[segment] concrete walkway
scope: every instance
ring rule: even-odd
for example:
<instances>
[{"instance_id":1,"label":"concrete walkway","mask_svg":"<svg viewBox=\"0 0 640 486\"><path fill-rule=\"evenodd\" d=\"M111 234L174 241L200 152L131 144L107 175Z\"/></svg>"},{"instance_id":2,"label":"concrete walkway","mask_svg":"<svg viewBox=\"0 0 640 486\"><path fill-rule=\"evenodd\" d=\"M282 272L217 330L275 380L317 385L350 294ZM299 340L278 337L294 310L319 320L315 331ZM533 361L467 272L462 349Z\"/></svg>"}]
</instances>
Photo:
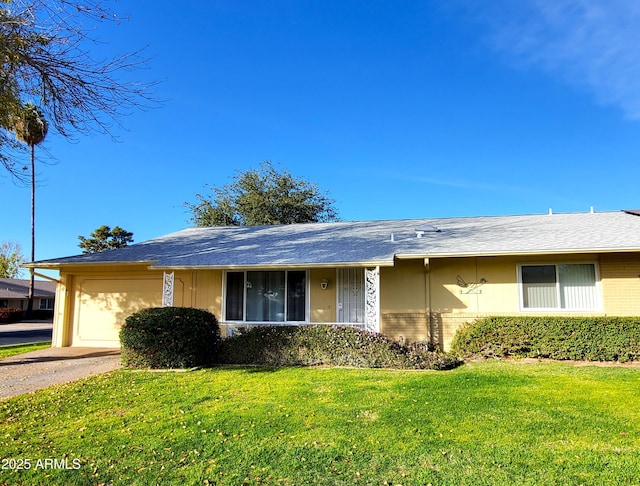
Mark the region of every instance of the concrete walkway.
<instances>
[{"instance_id":1,"label":"concrete walkway","mask_svg":"<svg viewBox=\"0 0 640 486\"><path fill-rule=\"evenodd\" d=\"M108 348L85 348L68 347L64 348L48 348L11 357L0 360L0 400L34 391L54 385L75 381L90 376L114 370L120 368L120 349Z\"/></svg>"}]
</instances>

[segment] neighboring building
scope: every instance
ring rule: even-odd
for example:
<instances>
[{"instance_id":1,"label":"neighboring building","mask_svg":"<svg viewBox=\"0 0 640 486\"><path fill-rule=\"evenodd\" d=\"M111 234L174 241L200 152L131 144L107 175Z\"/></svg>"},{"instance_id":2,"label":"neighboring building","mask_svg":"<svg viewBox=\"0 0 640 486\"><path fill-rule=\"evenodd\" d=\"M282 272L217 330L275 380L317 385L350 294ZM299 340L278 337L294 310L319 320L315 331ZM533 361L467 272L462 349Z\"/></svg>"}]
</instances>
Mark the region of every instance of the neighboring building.
<instances>
[{"instance_id":1,"label":"neighboring building","mask_svg":"<svg viewBox=\"0 0 640 486\"><path fill-rule=\"evenodd\" d=\"M619 316L640 315L640 211L325 223L278 226L192 228L117 250L42 261L28 266L60 270L53 338L53 346L119 346L118 331L126 316L145 307L171 305L204 308L216 314L224 333L246 325L335 323L360 326L405 341L431 341L447 349L458 327L479 317L498 315L550 315Z\"/></svg>"},{"instance_id":2,"label":"neighboring building","mask_svg":"<svg viewBox=\"0 0 640 486\"><path fill-rule=\"evenodd\" d=\"M28 305L29 286L30 282L29 280L18 279L0 278L0 308L12 308L26 310ZM56 291L56 282L48 281L35 280L34 285L34 299L33 310L48 310L53 311Z\"/></svg>"}]
</instances>

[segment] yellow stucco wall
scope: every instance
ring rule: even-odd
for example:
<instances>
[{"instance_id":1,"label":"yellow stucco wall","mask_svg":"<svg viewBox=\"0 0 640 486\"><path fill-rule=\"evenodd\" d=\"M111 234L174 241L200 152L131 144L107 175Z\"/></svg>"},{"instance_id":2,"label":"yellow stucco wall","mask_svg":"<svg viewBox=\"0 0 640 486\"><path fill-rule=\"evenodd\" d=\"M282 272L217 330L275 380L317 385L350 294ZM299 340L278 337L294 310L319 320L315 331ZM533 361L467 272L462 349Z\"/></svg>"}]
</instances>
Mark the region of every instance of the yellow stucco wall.
<instances>
[{"instance_id":1,"label":"yellow stucco wall","mask_svg":"<svg viewBox=\"0 0 640 486\"><path fill-rule=\"evenodd\" d=\"M394 267L380 268L380 302L381 332L406 342L430 340L448 349L456 331L460 326L477 318L493 315L537 314L521 311L517 271L518 264L552 262L556 263L586 261L597 262L599 271L602 308L591 315L640 315L640 254L617 253L535 257L525 256L463 258L441 258L396 260ZM118 346L117 332L125 317L142 308L161 305L163 271L151 270L142 265L78 267L61 269L54 314L53 346ZM222 321L224 272L220 270L175 271L174 305L207 309ZM313 323L336 323L336 268L309 269L309 320ZM321 282L326 279L329 283L326 289L321 289ZM473 287L484 279L486 283Z\"/></svg>"},{"instance_id":2,"label":"yellow stucco wall","mask_svg":"<svg viewBox=\"0 0 640 486\"><path fill-rule=\"evenodd\" d=\"M129 266L102 266L62 269L60 275L60 283L57 288L53 343L54 346L119 346L117 332L127 316L144 308L160 306L162 302L163 271L149 270L146 265L131 265ZM205 309L220 317L222 306L222 270L200 270L198 271L176 271L174 279L174 305L195 307Z\"/></svg>"},{"instance_id":3,"label":"yellow stucco wall","mask_svg":"<svg viewBox=\"0 0 640 486\"><path fill-rule=\"evenodd\" d=\"M529 263L560 263L593 262L597 264L600 278L599 285L602 306L598 311L574 313L559 311L556 315L594 315L635 316L640 315L640 254L627 253L599 254L549 255L541 256L517 256L429 259L429 289L431 312L431 329L433 341L448 349L457 329L465 323L480 317L503 315L541 315L540 311L522 311L520 304L520 291L518 283L518 265ZM471 285L464 287L459 286L458 275L461 283L475 284L485 279L486 283L475 288Z\"/></svg>"},{"instance_id":4,"label":"yellow stucco wall","mask_svg":"<svg viewBox=\"0 0 640 486\"><path fill-rule=\"evenodd\" d=\"M193 272L192 276L191 289L193 296L194 307L207 310L212 313L221 321L222 311L222 298L223 292L222 288L223 274L222 270L199 270Z\"/></svg>"},{"instance_id":5,"label":"yellow stucco wall","mask_svg":"<svg viewBox=\"0 0 640 486\"><path fill-rule=\"evenodd\" d=\"M69 346L72 344L70 326L66 324L69 322L71 296L73 291L73 276L65 273L60 273L58 283L56 287L56 293L54 313L54 321L52 337L52 347L59 347Z\"/></svg>"},{"instance_id":6,"label":"yellow stucco wall","mask_svg":"<svg viewBox=\"0 0 640 486\"><path fill-rule=\"evenodd\" d=\"M414 260L396 260L394 267L380 267L380 305L381 313L391 313L398 312L405 313L424 312L426 308L427 296L427 282L426 278L427 274L423 258Z\"/></svg>"},{"instance_id":7,"label":"yellow stucco wall","mask_svg":"<svg viewBox=\"0 0 640 486\"><path fill-rule=\"evenodd\" d=\"M61 345L112 347L119 347L118 331L127 316L146 307L152 307L161 305L162 296L163 272L147 270L144 266L104 266L85 268L73 271L61 270L61 284L57 304L54 319L55 334L54 343ZM191 297L188 291L190 287L190 276L176 273L174 305L191 305Z\"/></svg>"},{"instance_id":8,"label":"yellow stucco wall","mask_svg":"<svg viewBox=\"0 0 640 486\"><path fill-rule=\"evenodd\" d=\"M600 271L604 310L608 315L621 316L640 316L640 255L629 253L615 253L600 255Z\"/></svg>"},{"instance_id":9,"label":"yellow stucco wall","mask_svg":"<svg viewBox=\"0 0 640 486\"><path fill-rule=\"evenodd\" d=\"M428 317L428 276L424 259L413 259L411 260L396 260L394 267L381 267L380 272L380 328L381 332L395 339L405 342L430 341L430 331Z\"/></svg>"},{"instance_id":10,"label":"yellow stucco wall","mask_svg":"<svg viewBox=\"0 0 640 486\"><path fill-rule=\"evenodd\" d=\"M332 323L336 321L336 268L320 268L318 269L313 269L309 272L310 310L310 322L315 323ZM321 286L323 280L327 280L327 288L323 290Z\"/></svg>"}]
</instances>

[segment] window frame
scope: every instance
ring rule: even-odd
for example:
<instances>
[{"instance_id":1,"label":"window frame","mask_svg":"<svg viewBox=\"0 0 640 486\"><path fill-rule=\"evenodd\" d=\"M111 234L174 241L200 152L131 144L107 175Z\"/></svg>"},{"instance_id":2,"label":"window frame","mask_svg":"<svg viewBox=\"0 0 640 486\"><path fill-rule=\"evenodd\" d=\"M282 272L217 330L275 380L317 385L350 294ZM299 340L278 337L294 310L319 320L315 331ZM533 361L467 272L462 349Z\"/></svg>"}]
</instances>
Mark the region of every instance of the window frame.
<instances>
[{"instance_id":1,"label":"window frame","mask_svg":"<svg viewBox=\"0 0 640 486\"><path fill-rule=\"evenodd\" d=\"M519 300L519 307L521 312L551 312L566 313L589 312L602 312L602 298L600 280L600 272L598 262L594 260L575 261L553 260L555 261L517 263L517 277ZM593 265L595 282L594 288L595 292L595 305L591 308L565 308L561 307L562 298L561 295L561 287L559 275L559 267L562 265ZM522 268L530 266L554 266L556 278L555 286L556 290L556 299L558 303L558 307L524 307L524 288Z\"/></svg>"},{"instance_id":2,"label":"window frame","mask_svg":"<svg viewBox=\"0 0 640 486\"><path fill-rule=\"evenodd\" d=\"M249 269L231 269L223 271L223 288L222 311L221 313L224 318L221 322L241 325L300 325L310 323L310 285L309 270L304 268L271 269L257 268L255 269L251 268ZM260 320L256 321L247 320L247 274L250 272L284 272L285 292L284 304L285 320L279 321ZM305 284L304 320L287 320L288 315L289 281L288 272L304 272ZM243 273L242 320L236 320L234 319L226 320L227 312L228 277L229 273Z\"/></svg>"},{"instance_id":3,"label":"window frame","mask_svg":"<svg viewBox=\"0 0 640 486\"><path fill-rule=\"evenodd\" d=\"M40 298L39 306L39 310L54 310L55 302L54 298ZM46 304L43 308L43 303L47 303Z\"/></svg>"}]
</instances>

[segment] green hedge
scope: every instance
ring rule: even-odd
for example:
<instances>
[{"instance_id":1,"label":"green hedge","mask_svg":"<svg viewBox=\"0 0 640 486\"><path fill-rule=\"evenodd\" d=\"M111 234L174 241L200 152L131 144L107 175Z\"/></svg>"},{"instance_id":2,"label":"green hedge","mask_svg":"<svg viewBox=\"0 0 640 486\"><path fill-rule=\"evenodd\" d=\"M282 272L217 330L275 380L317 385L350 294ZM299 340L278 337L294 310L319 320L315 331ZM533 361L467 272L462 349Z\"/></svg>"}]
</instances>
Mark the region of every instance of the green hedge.
<instances>
[{"instance_id":1,"label":"green hedge","mask_svg":"<svg viewBox=\"0 0 640 486\"><path fill-rule=\"evenodd\" d=\"M640 360L640 317L492 317L478 320L462 327L456 334L452 343L452 350L462 356L509 357L537 357L564 360L615 361L623 362Z\"/></svg>"},{"instance_id":2,"label":"green hedge","mask_svg":"<svg viewBox=\"0 0 640 486\"><path fill-rule=\"evenodd\" d=\"M123 365L136 368L186 368L208 364L218 345L220 335L217 321L214 315L205 310L177 307L148 308L131 315L125 319L125 323L120 330L121 354Z\"/></svg>"},{"instance_id":3,"label":"green hedge","mask_svg":"<svg viewBox=\"0 0 640 486\"><path fill-rule=\"evenodd\" d=\"M442 352L436 351L426 344L419 343L409 346L402 345L381 334L373 333L346 326L316 325L303 326L259 326L239 330L237 334L221 341L217 362L225 364L247 364L273 366L304 366L319 365L379 368L449 369L461 364L458 359Z\"/></svg>"},{"instance_id":4,"label":"green hedge","mask_svg":"<svg viewBox=\"0 0 640 486\"><path fill-rule=\"evenodd\" d=\"M23 311L19 309L15 308L0 308L0 323L13 323L21 321L23 315Z\"/></svg>"}]
</instances>

